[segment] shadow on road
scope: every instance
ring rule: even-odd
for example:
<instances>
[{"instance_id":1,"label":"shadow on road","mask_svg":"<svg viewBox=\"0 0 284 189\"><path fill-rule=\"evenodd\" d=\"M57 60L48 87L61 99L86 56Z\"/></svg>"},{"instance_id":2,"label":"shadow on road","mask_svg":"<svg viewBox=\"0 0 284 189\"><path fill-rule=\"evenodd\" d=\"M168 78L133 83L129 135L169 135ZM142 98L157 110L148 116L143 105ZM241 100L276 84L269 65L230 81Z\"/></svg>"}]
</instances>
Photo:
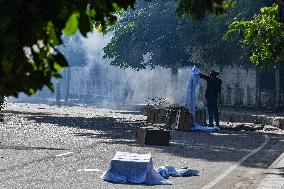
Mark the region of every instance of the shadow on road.
<instances>
[{"instance_id":1,"label":"shadow on road","mask_svg":"<svg viewBox=\"0 0 284 189\"><path fill-rule=\"evenodd\" d=\"M149 148L160 152L165 153L177 158L181 157L206 160L212 162L237 162L242 158L260 146L265 140L265 135L269 135L269 141L264 149L250 157L245 162L241 163L242 166L260 168L267 168L283 151L284 144L283 135L259 133L255 132L222 131L217 133L184 132L172 131L171 134L170 146L150 146L136 143L134 139L135 133L135 126L141 124L141 121L128 122L121 118L120 119L111 117L95 117L91 118L79 117L65 117L49 115L42 114L29 114L28 119L41 123L47 123L62 127L73 127L90 130L90 132L74 133L75 136L79 137L100 138L113 140L102 140L102 142L112 145L113 144L124 144L128 145L141 146L141 148ZM278 148L274 147L277 143Z\"/></svg>"}]
</instances>

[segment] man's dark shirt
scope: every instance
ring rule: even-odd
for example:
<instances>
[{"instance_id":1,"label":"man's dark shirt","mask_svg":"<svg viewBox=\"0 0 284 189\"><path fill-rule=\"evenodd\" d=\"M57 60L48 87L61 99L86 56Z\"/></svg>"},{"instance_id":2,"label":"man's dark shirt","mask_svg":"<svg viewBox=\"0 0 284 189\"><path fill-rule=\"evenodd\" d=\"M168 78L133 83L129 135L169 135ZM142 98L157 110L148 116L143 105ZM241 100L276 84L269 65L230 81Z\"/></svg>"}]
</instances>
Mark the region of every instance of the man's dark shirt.
<instances>
[{"instance_id":1,"label":"man's dark shirt","mask_svg":"<svg viewBox=\"0 0 284 189\"><path fill-rule=\"evenodd\" d=\"M207 82L207 86L205 94L206 99L216 99L218 98L218 94L222 93L221 92L221 86L222 82L220 78L216 77L212 77L201 74L200 73L200 77L206 80Z\"/></svg>"}]
</instances>

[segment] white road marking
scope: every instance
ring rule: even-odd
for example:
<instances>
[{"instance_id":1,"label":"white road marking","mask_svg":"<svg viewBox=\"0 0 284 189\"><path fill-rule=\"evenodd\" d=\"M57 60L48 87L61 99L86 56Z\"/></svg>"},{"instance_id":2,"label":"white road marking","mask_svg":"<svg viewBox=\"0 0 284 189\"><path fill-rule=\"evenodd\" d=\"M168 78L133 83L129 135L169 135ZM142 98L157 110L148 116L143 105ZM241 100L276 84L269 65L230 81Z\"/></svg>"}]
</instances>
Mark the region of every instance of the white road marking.
<instances>
[{"instance_id":1,"label":"white road marking","mask_svg":"<svg viewBox=\"0 0 284 189\"><path fill-rule=\"evenodd\" d=\"M234 170L245 161L253 155L259 151L263 148L265 147L265 146L269 141L269 137L267 135L263 135L265 136L265 140L262 144L261 146L260 146L256 149L251 152L242 158L228 169L220 175L215 179L208 184L204 187L202 188L204 189L208 189L214 186L223 179Z\"/></svg>"},{"instance_id":2,"label":"white road marking","mask_svg":"<svg viewBox=\"0 0 284 189\"><path fill-rule=\"evenodd\" d=\"M55 155L56 157L60 157L74 153L72 152L67 152L66 153L62 153L62 154Z\"/></svg>"},{"instance_id":3,"label":"white road marking","mask_svg":"<svg viewBox=\"0 0 284 189\"><path fill-rule=\"evenodd\" d=\"M96 169L79 169L76 171L81 172L79 171L92 172L104 172L102 170Z\"/></svg>"}]
</instances>

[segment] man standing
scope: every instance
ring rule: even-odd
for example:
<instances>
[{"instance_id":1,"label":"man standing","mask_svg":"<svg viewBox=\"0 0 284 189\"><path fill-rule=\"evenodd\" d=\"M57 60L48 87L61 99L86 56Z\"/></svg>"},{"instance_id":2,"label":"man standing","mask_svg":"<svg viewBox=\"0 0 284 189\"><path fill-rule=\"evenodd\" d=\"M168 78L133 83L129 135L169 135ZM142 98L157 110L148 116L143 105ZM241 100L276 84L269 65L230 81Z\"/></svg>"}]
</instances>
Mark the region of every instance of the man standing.
<instances>
[{"instance_id":1,"label":"man standing","mask_svg":"<svg viewBox=\"0 0 284 189\"><path fill-rule=\"evenodd\" d=\"M200 78L205 79L207 82L207 86L205 94L205 97L207 101L207 107L209 119L209 126L214 126L213 123L213 117L214 119L218 128L219 126L219 120L218 105L217 103L218 99L221 99L221 86L222 82L220 78L216 76L220 75L218 74L220 73L213 70L211 70L208 76L201 74L202 73L199 74Z\"/></svg>"}]
</instances>

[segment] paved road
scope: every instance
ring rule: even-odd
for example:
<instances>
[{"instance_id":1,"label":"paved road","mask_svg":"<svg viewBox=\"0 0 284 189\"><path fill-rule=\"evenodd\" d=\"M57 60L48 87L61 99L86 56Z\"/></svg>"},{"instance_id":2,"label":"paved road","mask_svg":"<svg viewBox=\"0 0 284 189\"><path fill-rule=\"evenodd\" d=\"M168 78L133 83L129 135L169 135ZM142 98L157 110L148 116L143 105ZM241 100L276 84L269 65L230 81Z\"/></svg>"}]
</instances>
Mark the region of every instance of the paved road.
<instances>
[{"instance_id":1,"label":"paved road","mask_svg":"<svg viewBox=\"0 0 284 189\"><path fill-rule=\"evenodd\" d=\"M265 177L265 170L283 153L284 145L283 132L266 133L262 132L242 132L224 131L217 133L171 132L171 146L149 146L137 144L134 139L134 127L146 118L137 112L120 111L87 107L64 107L58 108L54 106L25 104L8 104L5 113L4 123L0 124L0 188L123 188L201 188L256 188ZM114 155L116 151L128 151L138 153L151 153L155 166L171 165L177 167L189 167L200 171L200 175L195 177L170 178L174 185L166 186L119 185L101 181L99 177L102 171L106 170L109 162Z\"/></svg>"}]
</instances>

